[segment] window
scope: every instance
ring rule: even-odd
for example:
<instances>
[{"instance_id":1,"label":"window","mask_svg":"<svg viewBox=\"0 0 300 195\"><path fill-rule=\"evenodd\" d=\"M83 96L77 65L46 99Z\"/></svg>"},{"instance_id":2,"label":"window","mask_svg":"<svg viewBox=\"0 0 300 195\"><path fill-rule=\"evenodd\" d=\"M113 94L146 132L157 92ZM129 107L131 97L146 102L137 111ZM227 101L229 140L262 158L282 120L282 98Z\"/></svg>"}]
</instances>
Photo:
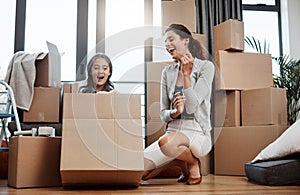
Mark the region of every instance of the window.
<instances>
[{"instance_id":1,"label":"window","mask_svg":"<svg viewBox=\"0 0 300 195\"><path fill-rule=\"evenodd\" d=\"M282 55L281 24L280 4L280 0L243 0L243 16L245 35L251 38L252 36L257 39L262 43L266 40L266 43L269 44L269 50L272 56L273 57L277 57ZM279 71L277 65L273 66L273 73L278 75ZM251 52L254 50L247 45L245 45L245 51Z\"/></svg>"},{"instance_id":2,"label":"window","mask_svg":"<svg viewBox=\"0 0 300 195\"><path fill-rule=\"evenodd\" d=\"M96 50L96 26L97 8L97 0L89 0L88 3L88 55L92 55L90 56L87 57L89 58L95 54Z\"/></svg>"},{"instance_id":3,"label":"window","mask_svg":"<svg viewBox=\"0 0 300 195\"><path fill-rule=\"evenodd\" d=\"M61 81L71 81L75 80L76 68L76 46L76 36L77 14L77 1L71 0L63 0L65 1L57 0L45 1L44 0L42 4L39 0L27 0L26 11L25 41L25 51L30 53L39 52L48 52L46 41L48 41L58 46L58 50L62 53L61 62Z\"/></svg>"},{"instance_id":4,"label":"window","mask_svg":"<svg viewBox=\"0 0 300 195\"><path fill-rule=\"evenodd\" d=\"M243 19L245 23L245 36L252 37L252 36L261 41L267 40L266 41L270 46L270 53L274 56L279 56L279 41L278 36L279 38L278 21L278 15L276 12L256 11L243 11ZM246 44L247 50L251 50L251 49L247 47L247 45Z\"/></svg>"},{"instance_id":5,"label":"window","mask_svg":"<svg viewBox=\"0 0 300 195\"><path fill-rule=\"evenodd\" d=\"M7 69L9 62L13 56L14 52L14 48L15 20L16 1L14 0L1 0L0 3L0 35L1 33L0 40L0 51L1 49L0 56L0 79L4 79Z\"/></svg>"},{"instance_id":6,"label":"window","mask_svg":"<svg viewBox=\"0 0 300 195\"><path fill-rule=\"evenodd\" d=\"M275 5L275 0L243 0L243 2L242 0L243 4L248 4L255 5L260 4L271 5Z\"/></svg>"},{"instance_id":7,"label":"window","mask_svg":"<svg viewBox=\"0 0 300 195\"><path fill-rule=\"evenodd\" d=\"M128 1L120 0L110 0L106 1L105 34L106 42L105 47L105 51L111 59L114 67L114 72L111 80L118 81L135 81L143 82L144 78L143 67L139 68L144 65L144 50L143 43L136 43L136 45L132 45L131 42L134 41L135 37L139 36L134 29L140 27L144 27L144 1L138 0L131 0L129 4ZM132 77L131 73L135 67L139 67L138 70L141 72L136 72L138 76Z\"/></svg>"}]
</instances>

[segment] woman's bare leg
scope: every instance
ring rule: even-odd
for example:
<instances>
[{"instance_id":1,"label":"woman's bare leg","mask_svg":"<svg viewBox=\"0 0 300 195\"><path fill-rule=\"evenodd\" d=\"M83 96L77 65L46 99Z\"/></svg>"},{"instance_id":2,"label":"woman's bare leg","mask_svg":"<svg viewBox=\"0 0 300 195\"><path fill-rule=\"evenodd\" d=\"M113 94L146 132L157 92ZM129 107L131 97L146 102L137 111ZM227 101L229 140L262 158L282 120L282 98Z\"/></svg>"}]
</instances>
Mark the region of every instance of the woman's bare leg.
<instances>
[{"instance_id":1,"label":"woman's bare leg","mask_svg":"<svg viewBox=\"0 0 300 195\"><path fill-rule=\"evenodd\" d=\"M147 180L152 178L156 176L159 173L158 171L161 171L157 169L155 163L152 161L146 158L144 158L144 172L142 178L143 180ZM158 173L156 173L157 171Z\"/></svg>"},{"instance_id":2,"label":"woman's bare leg","mask_svg":"<svg viewBox=\"0 0 300 195\"><path fill-rule=\"evenodd\" d=\"M175 166L179 167L181 169L182 173L185 177L188 177L189 175L189 173L186 166L186 163L182 161L175 159L169 163L165 165L161 166L157 168L155 168L155 164L150 160L146 158L144 160L144 164L145 170L142 177L143 180L147 180L152 178L156 176L161 172L166 169L170 167Z\"/></svg>"},{"instance_id":3,"label":"woman's bare leg","mask_svg":"<svg viewBox=\"0 0 300 195\"><path fill-rule=\"evenodd\" d=\"M199 166L199 160L193 156L193 155L189 148L189 139L183 134L179 132L173 132L175 133L171 133L163 138L159 141L159 145L161 149L162 152L167 156L173 157L179 160L181 160L187 162L188 167L189 171L189 176L190 184L194 184L199 183L201 182L201 178ZM196 182L193 181L196 180Z\"/></svg>"}]
</instances>

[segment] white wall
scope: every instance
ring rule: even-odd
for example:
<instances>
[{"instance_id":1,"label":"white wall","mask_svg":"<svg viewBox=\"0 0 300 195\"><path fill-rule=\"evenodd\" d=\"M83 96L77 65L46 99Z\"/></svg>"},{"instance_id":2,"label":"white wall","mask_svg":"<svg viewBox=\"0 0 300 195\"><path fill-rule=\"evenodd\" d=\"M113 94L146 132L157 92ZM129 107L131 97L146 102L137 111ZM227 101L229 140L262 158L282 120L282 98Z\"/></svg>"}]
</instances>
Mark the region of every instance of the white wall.
<instances>
[{"instance_id":1,"label":"white wall","mask_svg":"<svg viewBox=\"0 0 300 195\"><path fill-rule=\"evenodd\" d=\"M281 6L282 10L283 40L283 44L284 54L289 54L291 58L298 59L300 59L300 21L299 23L300 15L300 1L298 0L281 0L282 8Z\"/></svg>"}]
</instances>

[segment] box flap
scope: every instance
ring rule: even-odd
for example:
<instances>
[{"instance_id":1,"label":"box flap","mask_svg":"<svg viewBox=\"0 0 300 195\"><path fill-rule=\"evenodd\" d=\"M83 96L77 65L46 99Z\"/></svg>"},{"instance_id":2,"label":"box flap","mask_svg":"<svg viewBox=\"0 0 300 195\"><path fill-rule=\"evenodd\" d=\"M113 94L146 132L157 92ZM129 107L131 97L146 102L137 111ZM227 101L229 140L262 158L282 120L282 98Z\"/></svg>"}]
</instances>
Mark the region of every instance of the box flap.
<instances>
[{"instance_id":1,"label":"box flap","mask_svg":"<svg viewBox=\"0 0 300 195\"><path fill-rule=\"evenodd\" d=\"M61 56L58 50L57 46L47 41L47 45L49 52L49 82L50 86L57 87L61 87Z\"/></svg>"}]
</instances>

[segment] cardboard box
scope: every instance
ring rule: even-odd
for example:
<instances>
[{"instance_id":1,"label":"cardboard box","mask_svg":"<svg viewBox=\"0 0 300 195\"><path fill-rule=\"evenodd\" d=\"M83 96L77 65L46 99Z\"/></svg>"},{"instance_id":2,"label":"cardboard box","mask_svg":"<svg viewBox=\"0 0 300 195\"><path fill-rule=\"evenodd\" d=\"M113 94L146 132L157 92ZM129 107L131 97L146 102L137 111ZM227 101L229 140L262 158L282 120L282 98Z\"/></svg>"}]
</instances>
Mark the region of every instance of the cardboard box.
<instances>
[{"instance_id":1,"label":"cardboard box","mask_svg":"<svg viewBox=\"0 0 300 195\"><path fill-rule=\"evenodd\" d=\"M235 51L243 51L244 49L244 23L241 21L236 20L232 19L230 19L213 27L214 37L214 50L215 52L220 50Z\"/></svg>"},{"instance_id":2,"label":"cardboard box","mask_svg":"<svg viewBox=\"0 0 300 195\"><path fill-rule=\"evenodd\" d=\"M287 106L286 89L281 88L268 87L270 88L265 88L249 90L245 90L241 92L242 110L242 126L265 125L273 125L271 124L280 125L288 125L287 116Z\"/></svg>"},{"instance_id":3,"label":"cardboard box","mask_svg":"<svg viewBox=\"0 0 300 195\"><path fill-rule=\"evenodd\" d=\"M146 108L147 112L146 129L146 147L148 146L155 141L164 133L166 125L165 124L160 118L160 96L161 78L162 70L167 66L171 64L172 64L176 63L172 61L168 62L148 62L147 65L147 95Z\"/></svg>"},{"instance_id":4,"label":"cardboard box","mask_svg":"<svg viewBox=\"0 0 300 195\"><path fill-rule=\"evenodd\" d=\"M215 131L221 131L219 137L215 137L216 142L214 148L214 170L216 175L245 175L244 168L244 164L250 161L263 149L271 143L283 133L288 127L287 126L270 125L266 126L251 126L229 127L220 127L215 129Z\"/></svg>"},{"instance_id":5,"label":"cardboard box","mask_svg":"<svg viewBox=\"0 0 300 195\"><path fill-rule=\"evenodd\" d=\"M241 92L237 90L228 90L226 91L216 91L215 96L215 126L218 127L223 127L221 126L227 127L231 127L240 126L241 124L241 103L240 96Z\"/></svg>"},{"instance_id":6,"label":"cardboard box","mask_svg":"<svg viewBox=\"0 0 300 195\"><path fill-rule=\"evenodd\" d=\"M34 90L34 94L31 106L28 112L26 111L23 112L23 122L46 122L57 123L59 122L60 106L61 93L60 88L54 87L35 87Z\"/></svg>"},{"instance_id":7,"label":"cardboard box","mask_svg":"<svg viewBox=\"0 0 300 195\"><path fill-rule=\"evenodd\" d=\"M0 154L0 179L7 179L8 177L8 151L1 151ZM2 149L6 147L7 147L6 141L5 140L1 140L3 141L0 141L1 145L0 145L1 147L0 148Z\"/></svg>"},{"instance_id":8,"label":"cardboard box","mask_svg":"<svg viewBox=\"0 0 300 195\"><path fill-rule=\"evenodd\" d=\"M8 186L16 188L43 187L61 186L60 167L59 169L60 163L61 139L60 137L40 137L22 136L17 137L11 137L9 142L8 173Z\"/></svg>"},{"instance_id":9,"label":"cardboard box","mask_svg":"<svg viewBox=\"0 0 300 195\"><path fill-rule=\"evenodd\" d=\"M261 88L269 87L273 86L272 67L272 59L270 54L252 53L236 52L218 51L215 56L215 60L218 70L217 70L221 77L221 82L216 83L216 88L226 90L243 90Z\"/></svg>"},{"instance_id":10,"label":"cardboard box","mask_svg":"<svg viewBox=\"0 0 300 195\"><path fill-rule=\"evenodd\" d=\"M205 34L201 34L193 33L193 35L192 35L194 39L198 40L200 42L203 55L205 59L209 59L208 58L207 41L206 36Z\"/></svg>"},{"instance_id":11,"label":"cardboard box","mask_svg":"<svg viewBox=\"0 0 300 195\"><path fill-rule=\"evenodd\" d=\"M162 71L165 67L176 63L172 61L168 62L148 62L147 65L147 100L146 104L147 114L147 121L152 119L150 118L159 119L160 117L160 97L161 77Z\"/></svg>"},{"instance_id":12,"label":"cardboard box","mask_svg":"<svg viewBox=\"0 0 300 195\"><path fill-rule=\"evenodd\" d=\"M158 138L164 134L166 126L167 125L158 118L157 119L153 118L153 119L148 121L146 124L146 147L150 145L151 143L155 142Z\"/></svg>"},{"instance_id":13,"label":"cardboard box","mask_svg":"<svg viewBox=\"0 0 300 195\"><path fill-rule=\"evenodd\" d=\"M63 85L63 93L79 93L79 83L77 82L64 82Z\"/></svg>"},{"instance_id":14,"label":"cardboard box","mask_svg":"<svg viewBox=\"0 0 300 195\"><path fill-rule=\"evenodd\" d=\"M152 118L155 119L160 119L160 83L156 82L148 82L147 87L147 105L146 103L147 109L147 122L151 120Z\"/></svg>"},{"instance_id":15,"label":"cardboard box","mask_svg":"<svg viewBox=\"0 0 300 195\"><path fill-rule=\"evenodd\" d=\"M140 95L112 94L73 94L69 93L64 95L63 132L62 140L61 171L62 182L64 186L93 185L115 185L138 186L144 170L143 149L143 143L140 101Z\"/></svg>"},{"instance_id":16,"label":"cardboard box","mask_svg":"<svg viewBox=\"0 0 300 195\"><path fill-rule=\"evenodd\" d=\"M47 42L47 44L49 52L47 53L42 54L38 56L35 63L36 65L36 73L35 86L38 87L40 86L45 87L61 87L61 56L57 48L57 46L51 43Z\"/></svg>"},{"instance_id":17,"label":"cardboard box","mask_svg":"<svg viewBox=\"0 0 300 195\"><path fill-rule=\"evenodd\" d=\"M208 176L206 175L210 174L210 158L211 160L210 155L211 157L210 153L202 157L200 157L201 168L200 166L200 168L202 176Z\"/></svg>"},{"instance_id":18,"label":"cardboard box","mask_svg":"<svg viewBox=\"0 0 300 195\"><path fill-rule=\"evenodd\" d=\"M176 23L185 25L190 31L191 32L196 32L196 13L195 0L178 0L176 1L162 1L161 7L162 13L162 25L164 26L168 26L173 23Z\"/></svg>"}]
</instances>

